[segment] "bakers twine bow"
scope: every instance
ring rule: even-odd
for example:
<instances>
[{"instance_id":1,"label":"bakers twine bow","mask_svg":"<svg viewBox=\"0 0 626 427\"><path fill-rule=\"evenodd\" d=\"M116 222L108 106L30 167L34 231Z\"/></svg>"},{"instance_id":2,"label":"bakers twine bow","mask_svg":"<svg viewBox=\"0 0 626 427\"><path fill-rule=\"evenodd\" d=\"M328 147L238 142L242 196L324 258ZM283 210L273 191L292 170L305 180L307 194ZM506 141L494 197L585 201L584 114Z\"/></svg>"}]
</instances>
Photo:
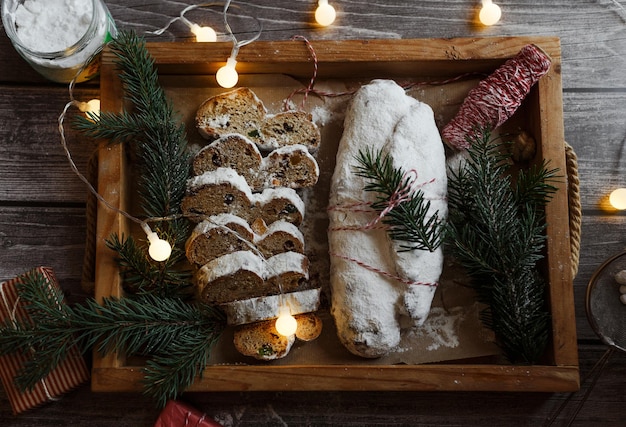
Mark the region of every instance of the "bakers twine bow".
<instances>
[{"instance_id":1,"label":"bakers twine bow","mask_svg":"<svg viewBox=\"0 0 626 427\"><path fill-rule=\"evenodd\" d=\"M351 226L329 227L329 231L367 231L375 229L388 229L389 227L380 224L383 218L398 206L412 198L415 191L427 184L434 182L434 178L428 181L421 183L417 182L418 174L415 169L411 169L403 174L402 178L398 186L386 202L385 207L376 217L364 225ZM409 285L438 286L436 282L413 281L370 265L358 259L350 257L334 252L330 252L331 256L346 260L354 263L368 270L404 284ZM326 210L331 211L346 210L352 212L371 212L371 202L359 202L350 204L331 206ZM362 206L368 206L370 209L363 209Z\"/></svg>"},{"instance_id":2,"label":"bakers twine bow","mask_svg":"<svg viewBox=\"0 0 626 427\"><path fill-rule=\"evenodd\" d=\"M534 84L550 70L551 60L541 49L534 45L525 45L516 56L508 61L479 83L477 87L471 90L463 102L458 113L442 130L442 137L447 144L457 149L465 149L469 147L468 137L480 130L487 128L493 130L510 118L520 105Z\"/></svg>"}]
</instances>

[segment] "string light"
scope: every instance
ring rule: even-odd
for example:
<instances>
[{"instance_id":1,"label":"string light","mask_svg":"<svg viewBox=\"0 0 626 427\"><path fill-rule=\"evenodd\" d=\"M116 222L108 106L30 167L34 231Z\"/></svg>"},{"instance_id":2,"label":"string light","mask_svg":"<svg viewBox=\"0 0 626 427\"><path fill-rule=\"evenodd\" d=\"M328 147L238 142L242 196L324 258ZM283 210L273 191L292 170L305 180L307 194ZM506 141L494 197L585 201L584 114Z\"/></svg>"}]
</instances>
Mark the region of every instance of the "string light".
<instances>
[{"instance_id":1,"label":"string light","mask_svg":"<svg viewBox=\"0 0 626 427\"><path fill-rule=\"evenodd\" d=\"M610 193L609 201L612 206L616 209L621 210L626 210L626 188L619 188Z\"/></svg>"},{"instance_id":2,"label":"string light","mask_svg":"<svg viewBox=\"0 0 626 427\"><path fill-rule=\"evenodd\" d=\"M238 74L235 67L237 63L236 58L240 47L244 46L256 40L260 37L262 30L261 22L256 17L248 17L255 20L259 28L255 36L250 39L242 41L238 41L233 32L228 22L227 12L232 1L228 0L224 6L223 13L224 25L233 42L233 48L226 64L217 70L216 77L217 83L224 88L230 88L235 86L238 81Z\"/></svg>"},{"instance_id":3,"label":"string light","mask_svg":"<svg viewBox=\"0 0 626 427\"><path fill-rule=\"evenodd\" d=\"M499 6L492 2L492 0L482 0L482 7L479 13L479 19L482 24L486 26L490 26L496 24L500 20L501 16L501 10Z\"/></svg>"},{"instance_id":4,"label":"string light","mask_svg":"<svg viewBox=\"0 0 626 427\"><path fill-rule=\"evenodd\" d=\"M80 111L84 113L88 119L92 121L100 115L100 99L93 99L87 102L79 102L77 106Z\"/></svg>"},{"instance_id":5,"label":"string light","mask_svg":"<svg viewBox=\"0 0 626 427\"><path fill-rule=\"evenodd\" d=\"M197 42L217 42L217 33L211 26L201 26L188 20L184 15L191 10L203 7L207 8L222 5L221 3L201 3L203 4L192 5L185 8L180 12L179 16L170 20L165 27L155 31L146 31L151 34L158 35L163 34L169 27L173 23L179 20L189 27L191 31L196 37Z\"/></svg>"},{"instance_id":6,"label":"string light","mask_svg":"<svg viewBox=\"0 0 626 427\"><path fill-rule=\"evenodd\" d=\"M171 256L172 248L168 241L160 238L156 233L151 230L147 223L143 222L142 221L141 226L146 234L149 242L149 247L148 252L151 258L159 262L167 260Z\"/></svg>"},{"instance_id":7,"label":"string light","mask_svg":"<svg viewBox=\"0 0 626 427\"><path fill-rule=\"evenodd\" d=\"M319 0L317 8L315 14L315 18L318 24L322 26L328 26L332 24L335 20L336 16L336 12L334 8L329 4L328 5L328 0Z\"/></svg>"},{"instance_id":8,"label":"string light","mask_svg":"<svg viewBox=\"0 0 626 427\"><path fill-rule=\"evenodd\" d=\"M297 329L297 321L291 314L289 307L285 305L280 307L279 316L276 321L275 326L276 329L279 334L288 337L294 335Z\"/></svg>"},{"instance_id":9,"label":"string light","mask_svg":"<svg viewBox=\"0 0 626 427\"><path fill-rule=\"evenodd\" d=\"M200 26L196 24L192 24L191 28L191 32L196 36L196 42L217 42L217 34L213 28L204 26Z\"/></svg>"},{"instance_id":10,"label":"string light","mask_svg":"<svg viewBox=\"0 0 626 427\"><path fill-rule=\"evenodd\" d=\"M223 66L217 71L216 76L217 83L224 88L232 88L237 84L238 80L238 74L235 67L237 62L235 58L231 56L227 61L226 65Z\"/></svg>"}]
</instances>

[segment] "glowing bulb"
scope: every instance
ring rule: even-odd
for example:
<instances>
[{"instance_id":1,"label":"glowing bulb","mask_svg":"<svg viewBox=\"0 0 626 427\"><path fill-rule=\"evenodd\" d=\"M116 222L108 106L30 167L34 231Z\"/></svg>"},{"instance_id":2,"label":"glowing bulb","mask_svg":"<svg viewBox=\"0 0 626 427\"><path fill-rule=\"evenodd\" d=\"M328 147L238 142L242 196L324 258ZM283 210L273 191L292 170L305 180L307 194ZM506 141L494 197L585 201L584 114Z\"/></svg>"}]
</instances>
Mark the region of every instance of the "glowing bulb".
<instances>
[{"instance_id":1,"label":"glowing bulb","mask_svg":"<svg viewBox=\"0 0 626 427\"><path fill-rule=\"evenodd\" d=\"M236 85L238 81L238 74L235 68L237 61L232 57L227 60L226 64L218 70L216 74L217 83L221 86L225 88L230 88Z\"/></svg>"},{"instance_id":2,"label":"glowing bulb","mask_svg":"<svg viewBox=\"0 0 626 427\"><path fill-rule=\"evenodd\" d=\"M210 27L201 27L194 23L191 27L191 31L196 37L196 42L217 42L217 35L215 31Z\"/></svg>"},{"instance_id":3,"label":"glowing bulb","mask_svg":"<svg viewBox=\"0 0 626 427\"><path fill-rule=\"evenodd\" d=\"M164 261L170 257L172 250L171 245L166 240L160 239L156 233L151 230L147 223L141 223L142 228L146 234L149 241L149 247L148 252L151 258L157 261Z\"/></svg>"},{"instance_id":4,"label":"glowing bulb","mask_svg":"<svg viewBox=\"0 0 626 427\"><path fill-rule=\"evenodd\" d=\"M332 6L328 4L328 0L319 0L318 4L318 8L316 10L315 14L315 18L319 25L328 26L332 24L336 18L336 14L335 10Z\"/></svg>"},{"instance_id":5,"label":"glowing bulb","mask_svg":"<svg viewBox=\"0 0 626 427\"><path fill-rule=\"evenodd\" d=\"M626 188L618 188L611 193L609 197L609 201L612 206L616 209L621 210L626 210Z\"/></svg>"},{"instance_id":6,"label":"glowing bulb","mask_svg":"<svg viewBox=\"0 0 626 427\"><path fill-rule=\"evenodd\" d=\"M79 110L84 113L90 113L94 115L99 115L100 113L100 100L98 99L93 99L87 102L80 102L78 105Z\"/></svg>"},{"instance_id":7,"label":"glowing bulb","mask_svg":"<svg viewBox=\"0 0 626 427\"><path fill-rule=\"evenodd\" d=\"M483 25L490 26L496 24L500 20L501 16L501 11L500 7L495 4L490 0L482 0L482 7L479 14L479 19Z\"/></svg>"},{"instance_id":8,"label":"glowing bulb","mask_svg":"<svg viewBox=\"0 0 626 427\"><path fill-rule=\"evenodd\" d=\"M297 327L297 322L295 318L291 315L288 307L281 307L280 312L275 324L275 327L278 333L281 335L289 337L295 334Z\"/></svg>"}]
</instances>

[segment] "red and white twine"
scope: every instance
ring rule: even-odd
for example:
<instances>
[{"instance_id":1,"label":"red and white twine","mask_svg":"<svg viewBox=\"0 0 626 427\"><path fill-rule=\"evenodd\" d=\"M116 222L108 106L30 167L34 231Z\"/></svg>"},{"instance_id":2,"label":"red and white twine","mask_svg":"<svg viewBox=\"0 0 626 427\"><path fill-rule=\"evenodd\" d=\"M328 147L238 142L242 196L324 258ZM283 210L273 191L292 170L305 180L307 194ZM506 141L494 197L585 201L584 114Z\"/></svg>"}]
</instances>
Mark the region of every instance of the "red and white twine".
<instances>
[{"instance_id":1,"label":"red and white twine","mask_svg":"<svg viewBox=\"0 0 626 427\"><path fill-rule=\"evenodd\" d=\"M467 138L482 128L495 129L512 116L535 83L550 70L551 60L541 49L534 45L526 45L516 56L506 62L485 79L480 82L478 86L470 91L462 104L458 113L442 130L442 137L447 144L457 149L464 149L470 147Z\"/></svg>"},{"instance_id":2,"label":"red and white twine","mask_svg":"<svg viewBox=\"0 0 626 427\"><path fill-rule=\"evenodd\" d=\"M368 231L377 229L388 230L389 227L380 223L386 215L401 204L411 199L415 191L427 184L434 182L434 178L426 182L418 183L418 173L414 168L404 173L404 174L398 186L386 202L385 207L376 217L364 225L346 226L329 227L329 231ZM438 286L436 282L413 281L373 266L358 259L337 253L331 251L330 255L344 260L352 262L367 270L377 273L383 276L407 285ZM375 212L371 207L372 202L356 202L356 203L333 206L331 206L326 210L331 211L344 211L366 213Z\"/></svg>"}]
</instances>

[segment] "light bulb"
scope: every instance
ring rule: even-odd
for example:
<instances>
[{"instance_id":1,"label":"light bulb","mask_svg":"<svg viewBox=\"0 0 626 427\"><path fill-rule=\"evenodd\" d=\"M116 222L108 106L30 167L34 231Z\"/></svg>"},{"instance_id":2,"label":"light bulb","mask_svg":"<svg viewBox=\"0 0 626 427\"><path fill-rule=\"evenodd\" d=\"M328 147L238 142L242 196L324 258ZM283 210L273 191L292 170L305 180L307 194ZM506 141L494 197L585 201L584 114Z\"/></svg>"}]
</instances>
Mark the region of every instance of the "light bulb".
<instances>
[{"instance_id":1,"label":"light bulb","mask_svg":"<svg viewBox=\"0 0 626 427\"><path fill-rule=\"evenodd\" d=\"M276 329L279 334L288 337L294 335L296 331L297 327L297 322L295 318L291 315L288 307L281 307L279 314L279 316L276 321L275 326Z\"/></svg>"},{"instance_id":2,"label":"light bulb","mask_svg":"<svg viewBox=\"0 0 626 427\"><path fill-rule=\"evenodd\" d=\"M191 27L191 31L196 37L196 42L217 42L217 35L215 31L210 27L201 27L194 23Z\"/></svg>"},{"instance_id":3,"label":"light bulb","mask_svg":"<svg viewBox=\"0 0 626 427\"><path fill-rule=\"evenodd\" d=\"M626 210L626 188L619 188L610 193L609 201L612 206L616 209L621 210Z\"/></svg>"},{"instance_id":4,"label":"light bulb","mask_svg":"<svg viewBox=\"0 0 626 427\"><path fill-rule=\"evenodd\" d=\"M172 250L171 246L168 241L159 238L155 232L150 232L147 236L150 244L149 245L148 254L149 252L150 257L156 261L164 261L170 257Z\"/></svg>"},{"instance_id":5,"label":"light bulb","mask_svg":"<svg viewBox=\"0 0 626 427\"><path fill-rule=\"evenodd\" d=\"M100 113L100 100L98 99L93 99L87 102L80 102L78 105L79 110L84 113L91 113L95 115L99 115Z\"/></svg>"},{"instance_id":6,"label":"light bulb","mask_svg":"<svg viewBox=\"0 0 626 427\"><path fill-rule=\"evenodd\" d=\"M319 0L318 4L318 8L316 10L315 14L315 18L319 25L325 26L329 26L335 21L336 15L335 9L330 5L328 4L328 0Z\"/></svg>"},{"instance_id":7,"label":"light bulb","mask_svg":"<svg viewBox=\"0 0 626 427\"><path fill-rule=\"evenodd\" d=\"M479 14L479 19L483 25L488 26L494 25L500 20L501 16L501 10L499 6L495 4L490 0L482 0L482 7Z\"/></svg>"},{"instance_id":8,"label":"light bulb","mask_svg":"<svg viewBox=\"0 0 626 427\"><path fill-rule=\"evenodd\" d=\"M221 86L225 88L230 88L236 85L238 81L238 74L235 68L237 61L232 57L227 60L226 64L218 70L216 74L217 83Z\"/></svg>"}]
</instances>

